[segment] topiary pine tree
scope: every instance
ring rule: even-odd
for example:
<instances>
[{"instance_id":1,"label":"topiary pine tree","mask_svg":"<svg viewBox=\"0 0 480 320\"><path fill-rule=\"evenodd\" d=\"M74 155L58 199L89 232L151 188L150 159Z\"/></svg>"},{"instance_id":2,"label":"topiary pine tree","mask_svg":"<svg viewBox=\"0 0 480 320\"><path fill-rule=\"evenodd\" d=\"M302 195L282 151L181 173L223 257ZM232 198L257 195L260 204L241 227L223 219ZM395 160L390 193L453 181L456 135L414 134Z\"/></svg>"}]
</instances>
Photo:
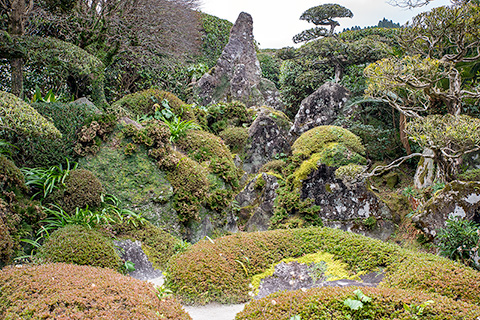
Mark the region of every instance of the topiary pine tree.
<instances>
[{"instance_id":1,"label":"topiary pine tree","mask_svg":"<svg viewBox=\"0 0 480 320\"><path fill-rule=\"evenodd\" d=\"M323 27L315 27L301 32L293 37L293 42L298 43L312 40L321 37L329 36L333 35L335 27L341 25L333 18L343 18L345 17L352 18L353 14L350 10L338 4L325 4L323 5L316 6L307 10L301 15L300 20L305 20L314 24L317 26L330 26L329 30Z\"/></svg>"}]
</instances>

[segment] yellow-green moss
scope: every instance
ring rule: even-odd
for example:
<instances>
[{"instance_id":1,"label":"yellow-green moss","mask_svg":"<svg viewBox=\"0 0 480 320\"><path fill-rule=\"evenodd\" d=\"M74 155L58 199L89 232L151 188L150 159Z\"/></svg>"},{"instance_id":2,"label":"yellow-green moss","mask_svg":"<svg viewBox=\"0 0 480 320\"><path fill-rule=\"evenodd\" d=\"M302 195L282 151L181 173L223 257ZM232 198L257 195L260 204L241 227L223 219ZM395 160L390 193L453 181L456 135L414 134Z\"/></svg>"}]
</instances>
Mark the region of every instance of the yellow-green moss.
<instances>
[{"instance_id":1,"label":"yellow-green moss","mask_svg":"<svg viewBox=\"0 0 480 320\"><path fill-rule=\"evenodd\" d=\"M360 165L351 163L353 164L351 164L346 165L342 166L335 170L335 177L339 179L350 181L357 179L364 169L364 167Z\"/></svg>"},{"instance_id":2,"label":"yellow-green moss","mask_svg":"<svg viewBox=\"0 0 480 320\"><path fill-rule=\"evenodd\" d=\"M293 184L296 188L300 188L302 184L302 181L306 179L310 173L311 173L318 168L318 163L321 157L321 153L316 153L312 155L311 155L310 159L303 162L302 163L299 168L295 171L293 175L294 177Z\"/></svg>"},{"instance_id":3,"label":"yellow-green moss","mask_svg":"<svg viewBox=\"0 0 480 320\"><path fill-rule=\"evenodd\" d=\"M320 162L329 166L338 167L352 163L359 164L366 164L366 159L362 156L356 152L350 150L344 145L340 143L336 142L331 142L326 144L320 153Z\"/></svg>"},{"instance_id":4,"label":"yellow-green moss","mask_svg":"<svg viewBox=\"0 0 480 320\"><path fill-rule=\"evenodd\" d=\"M287 258L283 259L279 262L271 266L263 272L259 274L253 275L251 283L254 289L254 290L258 291L260 284L262 279L273 275L275 268L275 266L282 262L286 263L295 262L306 264L325 262L328 269L325 271L325 275L328 281L333 281L341 279L358 279L359 274L354 274L348 270L348 265L345 263L335 259L335 256L329 253L325 252L316 252L318 253L307 254L301 257L297 258Z\"/></svg>"},{"instance_id":5,"label":"yellow-green moss","mask_svg":"<svg viewBox=\"0 0 480 320\"><path fill-rule=\"evenodd\" d=\"M347 130L343 128L335 126L319 126L305 132L295 141L292 147L292 151L294 155L300 155L306 158L310 156L311 154L320 152L331 142L337 142L343 145L351 151L364 155L365 153L365 149L359 137Z\"/></svg>"}]
</instances>

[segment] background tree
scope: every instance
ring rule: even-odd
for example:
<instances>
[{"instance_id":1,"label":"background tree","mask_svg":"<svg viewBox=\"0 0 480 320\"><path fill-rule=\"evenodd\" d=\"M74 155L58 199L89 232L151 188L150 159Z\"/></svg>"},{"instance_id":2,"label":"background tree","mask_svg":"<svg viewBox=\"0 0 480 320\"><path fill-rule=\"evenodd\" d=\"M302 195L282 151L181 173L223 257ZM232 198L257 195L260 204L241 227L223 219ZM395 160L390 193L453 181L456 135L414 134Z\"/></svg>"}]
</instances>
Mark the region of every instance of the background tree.
<instances>
[{"instance_id":1,"label":"background tree","mask_svg":"<svg viewBox=\"0 0 480 320\"><path fill-rule=\"evenodd\" d=\"M414 17L411 23L404 28L400 35L406 55L401 58L387 58L370 65L364 71L367 78L368 87L366 91L367 96L387 101L405 117L414 118L410 123L399 129L423 147L433 151L433 158L437 167L436 176L441 181L449 181L453 179L458 169L458 159L463 155L480 149L480 139L468 135L469 131L478 132L478 119L460 116L462 113L476 103L480 97L479 72L480 66L480 7L472 2L460 6L440 7ZM386 167L377 169L371 173L375 174L399 165L405 160L414 156L428 156L417 153L400 159Z\"/></svg>"},{"instance_id":2,"label":"background tree","mask_svg":"<svg viewBox=\"0 0 480 320\"><path fill-rule=\"evenodd\" d=\"M349 9L337 4L324 4L308 9L301 15L300 20L305 20L318 26L329 26L330 30L323 27L315 27L301 32L293 37L293 42L298 43L312 40L321 37L333 35L335 27L341 25L334 19L336 18L353 17L353 13Z\"/></svg>"},{"instance_id":3,"label":"background tree","mask_svg":"<svg viewBox=\"0 0 480 320\"><path fill-rule=\"evenodd\" d=\"M8 21L7 26L7 32L13 37L17 37L22 36L25 32L25 25L27 18L33 7L33 0L0 0L0 6L2 10L2 16L6 16ZM23 57L20 55L14 55L9 58L11 67L12 83L12 93L15 95L23 98Z\"/></svg>"}]
</instances>

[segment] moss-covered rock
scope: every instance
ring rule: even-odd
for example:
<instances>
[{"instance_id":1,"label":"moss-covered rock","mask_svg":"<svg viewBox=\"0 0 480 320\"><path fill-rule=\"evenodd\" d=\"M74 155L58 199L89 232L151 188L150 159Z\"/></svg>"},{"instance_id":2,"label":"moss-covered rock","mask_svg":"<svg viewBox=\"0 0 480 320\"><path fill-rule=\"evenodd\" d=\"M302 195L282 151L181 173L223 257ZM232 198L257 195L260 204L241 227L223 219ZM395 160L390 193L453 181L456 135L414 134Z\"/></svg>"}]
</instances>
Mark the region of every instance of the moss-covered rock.
<instances>
[{"instance_id":1,"label":"moss-covered rock","mask_svg":"<svg viewBox=\"0 0 480 320\"><path fill-rule=\"evenodd\" d=\"M102 194L104 191L102 184L92 171L84 169L77 169L71 171L65 180L64 187L57 190L52 196L52 200L60 204L61 207L67 212L74 212L76 208L96 208L101 204Z\"/></svg>"},{"instance_id":2,"label":"moss-covered rock","mask_svg":"<svg viewBox=\"0 0 480 320\"><path fill-rule=\"evenodd\" d=\"M357 153L361 155L365 155L365 150L359 137L358 137L349 131L343 128L335 126L318 126L302 134L294 143L292 147L292 153L295 155L299 155L307 159L312 154L320 152L327 148L329 143L338 143L342 145L352 152Z\"/></svg>"},{"instance_id":3,"label":"moss-covered rock","mask_svg":"<svg viewBox=\"0 0 480 320\"><path fill-rule=\"evenodd\" d=\"M229 127L219 133L219 136L230 149L232 153L242 153L246 145L248 138L248 129L243 127Z\"/></svg>"},{"instance_id":4,"label":"moss-covered rock","mask_svg":"<svg viewBox=\"0 0 480 320\"><path fill-rule=\"evenodd\" d=\"M5 268L0 271L0 315L1 319L27 319L38 320L47 318L54 319L64 318L75 319L118 319L125 320L130 319L155 320L159 319L178 320L187 320L191 318L174 299L160 299L156 296L154 288L148 283L125 276L108 269L98 268L61 263L32 266L18 266Z\"/></svg>"},{"instance_id":5,"label":"moss-covered rock","mask_svg":"<svg viewBox=\"0 0 480 320\"><path fill-rule=\"evenodd\" d=\"M10 128L21 134L29 136L37 136L42 135L48 138L57 138L61 137L61 134L56 127L42 116L33 108L28 104L12 94L6 92L0 91L0 117L3 126Z\"/></svg>"},{"instance_id":6,"label":"moss-covered rock","mask_svg":"<svg viewBox=\"0 0 480 320\"><path fill-rule=\"evenodd\" d=\"M305 319L370 319L374 320L387 319L436 319L440 320L473 319L480 315L480 307L440 296L435 296L419 292L415 292L390 288L360 288L361 292L373 300L366 303L359 310L354 310L345 304L346 299L358 300L357 296L353 293L358 287L329 287L276 293L266 298L252 302L246 306L244 310L237 315L236 320L253 320L260 319L264 320L285 319L291 319L295 316Z\"/></svg>"},{"instance_id":7,"label":"moss-covered rock","mask_svg":"<svg viewBox=\"0 0 480 320\"><path fill-rule=\"evenodd\" d=\"M469 268L437 256L405 250L396 245L365 237L353 233L327 228L307 228L305 229L277 230L265 232L241 233L208 241L201 241L192 246L185 253L175 256L170 262L168 278L168 284L183 301L205 303L210 301L229 302L240 302L249 300L249 285L253 275L263 272L272 265L287 257L300 257L306 254L318 252L327 252L348 265L348 270L355 273L362 271L385 271L385 279L379 286L387 288L422 290L427 293L432 293L474 304L480 304L478 293L480 286L480 273Z\"/></svg>"},{"instance_id":8,"label":"moss-covered rock","mask_svg":"<svg viewBox=\"0 0 480 320\"><path fill-rule=\"evenodd\" d=\"M47 262L61 262L82 265L86 265L111 269L119 271L122 264L121 260L114 247L112 241L106 238L100 233L94 230L89 230L82 226L70 225L54 231L42 246L39 253L41 258Z\"/></svg>"},{"instance_id":9,"label":"moss-covered rock","mask_svg":"<svg viewBox=\"0 0 480 320\"><path fill-rule=\"evenodd\" d=\"M233 161L233 157L229 149L221 139L210 133L199 130L189 130L184 137L182 137L175 143L178 147L191 157L190 158L209 167L210 172L214 173L223 179L225 183L229 184L231 188L238 188L238 183L239 173Z\"/></svg>"}]
</instances>

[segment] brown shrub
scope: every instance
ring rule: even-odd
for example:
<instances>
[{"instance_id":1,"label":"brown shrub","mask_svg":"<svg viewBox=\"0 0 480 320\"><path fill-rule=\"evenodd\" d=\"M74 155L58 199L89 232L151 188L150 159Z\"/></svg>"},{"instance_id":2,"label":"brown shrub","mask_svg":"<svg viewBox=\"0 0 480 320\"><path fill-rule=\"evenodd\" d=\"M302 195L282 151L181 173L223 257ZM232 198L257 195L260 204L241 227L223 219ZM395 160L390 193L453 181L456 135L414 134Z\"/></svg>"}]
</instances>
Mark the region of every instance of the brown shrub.
<instances>
[{"instance_id":1,"label":"brown shrub","mask_svg":"<svg viewBox=\"0 0 480 320\"><path fill-rule=\"evenodd\" d=\"M7 267L0 271L0 319L64 319L75 320L84 319L147 320L160 319L183 320L191 319L176 301L171 299L159 301L151 284L122 275L109 269L60 263L34 266Z\"/></svg>"}]
</instances>

